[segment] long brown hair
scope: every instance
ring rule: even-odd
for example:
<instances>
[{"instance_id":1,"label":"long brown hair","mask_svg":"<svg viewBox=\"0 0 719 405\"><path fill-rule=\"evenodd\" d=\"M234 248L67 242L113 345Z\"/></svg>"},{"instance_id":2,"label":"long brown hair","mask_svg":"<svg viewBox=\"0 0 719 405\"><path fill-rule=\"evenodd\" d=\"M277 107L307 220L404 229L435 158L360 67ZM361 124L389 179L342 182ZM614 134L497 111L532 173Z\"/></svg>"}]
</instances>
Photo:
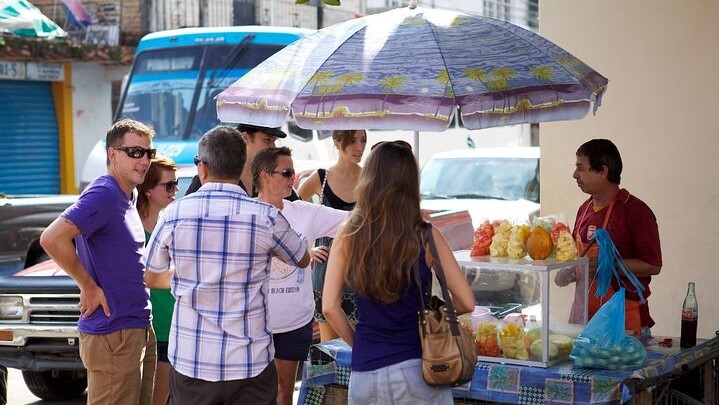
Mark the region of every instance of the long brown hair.
<instances>
[{"instance_id":1,"label":"long brown hair","mask_svg":"<svg viewBox=\"0 0 719 405\"><path fill-rule=\"evenodd\" d=\"M406 289L411 278L409 270L415 267L420 250L417 234L418 227L421 222L419 184L419 168L410 148L391 142L385 142L371 152L362 170L356 191L357 195L357 203L349 218L342 237L346 238L349 260L346 280L355 293L386 304L396 301Z\"/></svg>"},{"instance_id":2,"label":"long brown hair","mask_svg":"<svg viewBox=\"0 0 719 405\"><path fill-rule=\"evenodd\" d=\"M158 155L151 160L150 166L143 182L137 186L138 196L136 204L138 212L141 218L146 218L149 214L149 199L146 193L149 190L158 185L161 180L163 170L167 170L176 171L177 167L174 161L166 157Z\"/></svg>"}]
</instances>

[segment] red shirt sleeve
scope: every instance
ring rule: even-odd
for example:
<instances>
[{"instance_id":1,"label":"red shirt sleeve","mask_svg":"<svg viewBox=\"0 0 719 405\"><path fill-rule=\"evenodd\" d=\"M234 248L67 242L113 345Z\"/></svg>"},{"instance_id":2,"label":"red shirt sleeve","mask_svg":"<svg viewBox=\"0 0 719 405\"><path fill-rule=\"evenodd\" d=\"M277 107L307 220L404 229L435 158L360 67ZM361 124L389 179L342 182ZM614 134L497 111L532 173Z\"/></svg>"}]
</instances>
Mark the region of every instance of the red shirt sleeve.
<instances>
[{"instance_id":1,"label":"red shirt sleeve","mask_svg":"<svg viewBox=\"0 0 719 405\"><path fill-rule=\"evenodd\" d=\"M662 265L662 259L659 233L656 218L651 210L644 202L633 196L631 196L627 204L627 208L626 219L628 223L634 246L635 257L651 265L661 267Z\"/></svg>"}]
</instances>

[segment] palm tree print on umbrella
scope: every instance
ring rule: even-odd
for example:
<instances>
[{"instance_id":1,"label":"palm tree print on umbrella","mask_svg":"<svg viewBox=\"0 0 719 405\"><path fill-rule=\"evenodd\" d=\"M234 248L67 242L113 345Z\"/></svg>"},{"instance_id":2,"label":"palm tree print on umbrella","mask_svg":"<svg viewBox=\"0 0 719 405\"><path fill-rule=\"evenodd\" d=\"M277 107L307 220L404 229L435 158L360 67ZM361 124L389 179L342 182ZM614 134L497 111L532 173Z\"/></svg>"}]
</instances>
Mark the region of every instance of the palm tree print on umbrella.
<instances>
[{"instance_id":1,"label":"palm tree print on umbrella","mask_svg":"<svg viewBox=\"0 0 719 405\"><path fill-rule=\"evenodd\" d=\"M463 71L469 80L473 82L481 82L484 86L484 84L488 79L487 71L482 68L464 68Z\"/></svg>"},{"instance_id":2,"label":"palm tree print on umbrella","mask_svg":"<svg viewBox=\"0 0 719 405\"><path fill-rule=\"evenodd\" d=\"M337 84L341 86L335 94L335 97L332 104L331 113L335 113L335 104L339 96L343 91L345 87L361 83L365 76L363 73L343 73L338 76L336 80ZM343 108L346 109L346 107Z\"/></svg>"},{"instance_id":3,"label":"palm tree print on umbrella","mask_svg":"<svg viewBox=\"0 0 719 405\"><path fill-rule=\"evenodd\" d=\"M530 73L539 81L545 82L550 81L555 77L552 72L551 67L545 65L543 66L536 66L530 69Z\"/></svg>"},{"instance_id":4,"label":"palm tree print on umbrella","mask_svg":"<svg viewBox=\"0 0 719 405\"><path fill-rule=\"evenodd\" d=\"M317 88L328 83L334 75L334 72L330 71L318 71L313 74L313 76L308 80L308 84L313 84L312 92L315 93L316 90L320 90ZM305 105L305 109L302 115L306 115L306 109L307 105ZM317 109L317 116L319 113L319 103Z\"/></svg>"},{"instance_id":5,"label":"palm tree print on umbrella","mask_svg":"<svg viewBox=\"0 0 719 405\"><path fill-rule=\"evenodd\" d=\"M530 69L530 72L535 79L540 82L549 84L550 88L554 91L555 95L555 103L561 103L560 97L555 88L552 84L552 80L554 79L554 75L550 66L543 65L541 66L536 66Z\"/></svg>"},{"instance_id":6,"label":"palm tree print on umbrella","mask_svg":"<svg viewBox=\"0 0 719 405\"><path fill-rule=\"evenodd\" d=\"M403 75L397 76L390 76L385 78L381 80L380 85L381 88L388 91L390 93L385 93L383 99L380 114L382 116L385 112L385 103L387 98L389 94L403 87L406 83L407 77Z\"/></svg>"},{"instance_id":7,"label":"palm tree print on umbrella","mask_svg":"<svg viewBox=\"0 0 719 405\"><path fill-rule=\"evenodd\" d=\"M272 89L278 88L285 82L293 81L300 73L297 69L289 69L286 67L278 67L273 68L267 82L263 84L263 88Z\"/></svg>"},{"instance_id":8,"label":"palm tree print on umbrella","mask_svg":"<svg viewBox=\"0 0 719 405\"><path fill-rule=\"evenodd\" d=\"M438 74L436 78L437 82L444 85L444 89L443 94L445 97L448 96L454 98L454 90L451 85L451 81L449 73L446 69L442 69ZM441 107L441 103L438 103L437 109L435 113L435 117L439 116L439 112Z\"/></svg>"},{"instance_id":9,"label":"palm tree print on umbrella","mask_svg":"<svg viewBox=\"0 0 719 405\"><path fill-rule=\"evenodd\" d=\"M326 117L327 113L325 109L325 103L322 102L323 97L329 95L336 95L341 93L343 86L339 83L331 83L333 84L322 85L317 88L317 93L321 96L317 108L317 117L320 116L319 112L320 104L322 107L322 117ZM330 113L332 110L330 108Z\"/></svg>"},{"instance_id":10,"label":"palm tree print on umbrella","mask_svg":"<svg viewBox=\"0 0 719 405\"><path fill-rule=\"evenodd\" d=\"M499 91L508 89L510 86L510 81L516 74L514 70L508 67L501 67L495 69L491 71L491 75L492 75L494 79L488 82L488 87L490 90Z\"/></svg>"}]
</instances>

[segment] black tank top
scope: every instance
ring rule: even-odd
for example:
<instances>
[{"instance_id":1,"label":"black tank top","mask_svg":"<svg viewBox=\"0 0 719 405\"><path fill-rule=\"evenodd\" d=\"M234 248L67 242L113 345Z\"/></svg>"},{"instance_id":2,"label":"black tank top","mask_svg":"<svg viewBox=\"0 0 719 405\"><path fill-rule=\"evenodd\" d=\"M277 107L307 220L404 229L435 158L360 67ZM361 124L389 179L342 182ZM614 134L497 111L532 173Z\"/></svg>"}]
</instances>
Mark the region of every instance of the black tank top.
<instances>
[{"instance_id":1,"label":"black tank top","mask_svg":"<svg viewBox=\"0 0 719 405\"><path fill-rule=\"evenodd\" d=\"M321 185L323 185L322 190L322 199L321 204L333 208L341 210L349 211L353 209L355 205L355 202L347 202L342 199L335 194L330 188L329 184L325 183L325 177L328 172L324 169L318 169L318 173Z\"/></svg>"}]
</instances>

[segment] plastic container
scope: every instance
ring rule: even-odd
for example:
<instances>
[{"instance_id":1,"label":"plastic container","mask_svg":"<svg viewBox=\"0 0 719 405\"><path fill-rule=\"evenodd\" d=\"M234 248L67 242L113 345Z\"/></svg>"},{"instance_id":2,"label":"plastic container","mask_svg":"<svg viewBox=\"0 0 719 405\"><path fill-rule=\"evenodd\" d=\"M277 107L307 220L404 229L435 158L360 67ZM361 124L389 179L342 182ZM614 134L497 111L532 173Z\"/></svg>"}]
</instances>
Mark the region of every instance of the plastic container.
<instances>
[{"instance_id":1,"label":"plastic container","mask_svg":"<svg viewBox=\"0 0 719 405\"><path fill-rule=\"evenodd\" d=\"M475 306L474 310L471 315L472 324L474 329L476 330L479 324L484 321L491 316L491 311L489 308L482 306Z\"/></svg>"}]
</instances>

